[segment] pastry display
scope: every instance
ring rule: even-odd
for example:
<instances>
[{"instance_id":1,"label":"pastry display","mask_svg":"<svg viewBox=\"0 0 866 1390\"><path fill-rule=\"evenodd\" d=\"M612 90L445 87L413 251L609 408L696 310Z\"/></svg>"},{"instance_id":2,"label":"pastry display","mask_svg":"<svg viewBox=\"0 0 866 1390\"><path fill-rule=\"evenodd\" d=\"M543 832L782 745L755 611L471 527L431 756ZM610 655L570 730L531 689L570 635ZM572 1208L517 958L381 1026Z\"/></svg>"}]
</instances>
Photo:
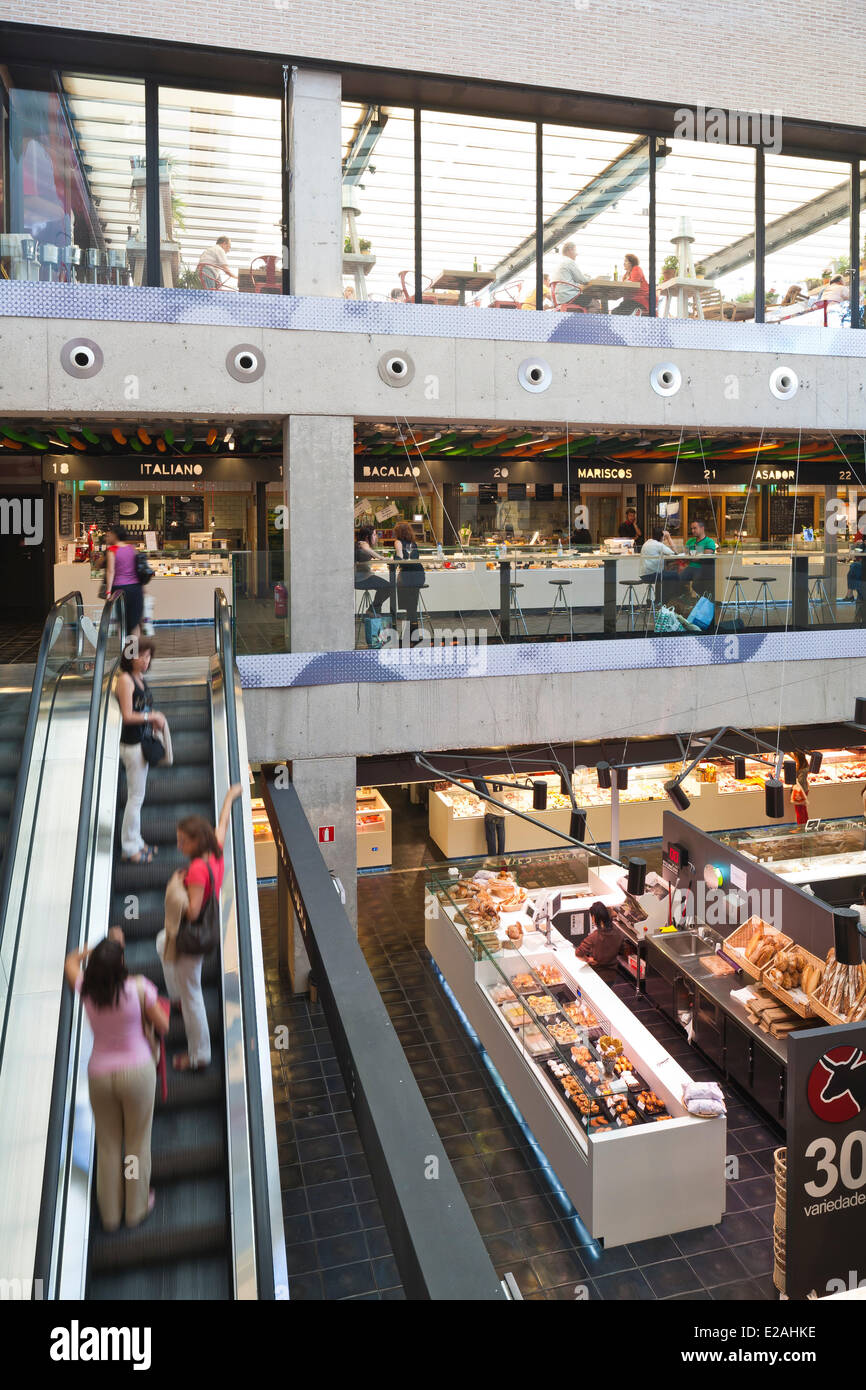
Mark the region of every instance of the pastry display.
<instances>
[{"instance_id":1,"label":"pastry display","mask_svg":"<svg viewBox=\"0 0 866 1390\"><path fill-rule=\"evenodd\" d=\"M537 982L534 976L525 973L516 975L511 979L512 987L519 993L524 994L534 992L537 988Z\"/></svg>"},{"instance_id":2,"label":"pastry display","mask_svg":"<svg viewBox=\"0 0 866 1390\"><path fill-rule=\"evenodd\" d=\"M578 1035L574 1027L568 1022L563 1021L550 1024L548 1030L550 1034L556 1041L562 1045L567 1045L577 1041Z\"/></svg>"},{"instance_id":3,"label":"pastry display","mask_svg":"<svg viewBox=\"0 0 866 1390\"><path fill-rule=\"evenodd\" d=\"M497 984L490 987L489 994L495 1004L499 1005L508 1002L516 1001L516 996L513 990L505 984Z\"/></svg>"},{"instance_id":4,"label":"pastry display","mask_svg":"<svg viewBox=\"0 0 866 1390\"><path fill-rule=\"evenodd\" d=\"M533 1057L551 1051L551 1044L535 1026L526 1026L522 1032L522 1041L526 1049Z\"/></svg>"},{"instance_id":5,"label":"pastry display","mask_svg":"<svg viewBox=\"0 0 866 1390\"><path fill-rule=\"evenodd\" d=\"M812 992L814 999L837 1017L847 1022L859 1022L866 1017L866 963L844 965L837 961L835 948L831 947L828 953L821 980Z\"/></svg>"},{"instance_id":6,"label":"pastry display","mask_svg":"<svg viewBox=\"0 0 866 1390\"><path fill-rule=\"evenodd\" d=\"M537 966L537 974L544 984L549 987L561 985L565 983L564 977L558 966L554 964L541 964Z\"/></svg>"},{"instance_id":7,"label":"pastry display","mask_svg":"<svg viewBox=\"0 0 866 1390\"><path fill-rule=\"evenodd\" d=\"M575 1001L563 1004L562 1010L576 1025L590 1028L598 1025L598 1019L589 1006L581 1000Z\"/></svg>"},{"instance_id":8,"label":"pastry display","mask_svg":"<svg viewBox=\"0 0 866 1390\"><path fill-rule=\"evenodd\" d=\"M572 1057L577 1064L583 1067L593 1063L593 1059L592 1054L586 1046L572 1047L571 1052Z\"/></svg>"},{"instance_id":9,"label":"pastry display","mask_svg":"<svg viewBox=\"0 0 866 1390\"><path fill-rule=\"evenodd\" d=\"M610 1121L603 1115L594 1116L590 1121L590 1129L602 1129L610 1126Z\"/></svg>"},{"instance_id":10,"label":"pastry display","mask_svg":"<svg viewBox=\"0 0 866 1390\"><path fill-rule=\"evenodd\" d=\"M809 967L809 959L807 953L799 946L776 952L769 966L765 970L764 979L769 983L785 990L801 988L803 975L808 969L810 980L813 973Z\"/></svg>"},{"instance_id":11,"label":"pastry display","mask_svg":"<svg viewBox=\"0 0 866 1390\"><path fill-rule=\"evenodd\" d=\"M661 1115L663 1114L667 1115L665 1103L652 1090L644 1090L637 1095L635 1103L638 1109L645 1112L651 1116Z\"/></svg>"},{"instance_id":12,"label":"pastry display","mask_svg":"<svg viewBox=\"0 0 866 1390\"><path fill-rule=\"evenodd\" d=\"M633 1072L634 1068L633 1064L624 1053L615 1058L614 1069L618 1076L623 1076L624 1074Z\"/></svg>"},{"instance_id":13,"label":"pastry display","mask_svg":"<svg viewBox=\"0 0 866 1390\"><path fill-rule=\"evenodd\" d=\"M531 1017L520 1003L506 1003L501 1006L502 1014L513 1027L520 1027L522 1024L534 1022Z\"/></svg>"},{"instance_id":14,"label":"pastry display","mask_svg":"<svg viewBox=\"0 0 866 1390\"><path fill-rule=\"evenodd\" d=\"M542 1017L546 1017L555 1014L559 1012L559 1005L550 995L544 994L535 994L527 996L526 1001L527 1007Z\"/></svg>"},{"instance_id":15,"label":"pastry display","mask_svg":"<svg viewBox=\"0 0 866 1390\"><path fill-rule=\"evenodd\" d=\"M620 1039L607 1035L603 1035L598 1038L597 1046L603 1056L615 1058L621 1055L623 1050L623 1045Z\"/></svg>"}]
</instances>

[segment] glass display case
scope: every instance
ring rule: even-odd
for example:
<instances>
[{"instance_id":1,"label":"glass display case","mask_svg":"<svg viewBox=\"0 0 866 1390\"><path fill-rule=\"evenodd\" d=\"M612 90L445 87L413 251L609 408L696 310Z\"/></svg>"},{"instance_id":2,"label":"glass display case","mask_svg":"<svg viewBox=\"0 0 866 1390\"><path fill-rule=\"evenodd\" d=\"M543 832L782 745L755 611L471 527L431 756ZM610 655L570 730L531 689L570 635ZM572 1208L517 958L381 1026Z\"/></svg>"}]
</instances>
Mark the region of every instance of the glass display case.
<instances>
[{"instance_id":1,"label":"glass display case","mask_svg":"<svg viewBox=\"0 0 866 1390\"><path fill-rule=\"evenodd\" d=\"M521 1114L592 1235L614 1245L718 1222L724 1205L725 1123L693 1119L681 1100L690 1077L577 952L560 923L561 914L578 916L597 898L615 908L626 902L621 865L604 865L585 850L520 856L470 861L460 872L439 865L429 871L426 884L425 939L428 949ZM682 1172L695 1175L684 1188Z\"/></svg>"},{"instance_id":2,"label":"glass display case","mask_svg":"<svg viewBox=\"0 0 866 1390\"><path fill-rule=\"evenodd\" d=\"M800 884L856 877L866 875L866 825L843 821L812 830L793 829L772 834L758 829L718 835L720 842L763 865L790 883Z\"/></svg>"},{"instance_id":3,"label":"glass display case","mask_svg":"<svg viewBox=\"0 0 866 1390\"><path fill-rule=\"evenodd\" d=\"M392 837L391 808L377 789L370 787L356 788L356 813L357 865L358 869L389 867L392 861Z\"/></svg>"}]
</instances>

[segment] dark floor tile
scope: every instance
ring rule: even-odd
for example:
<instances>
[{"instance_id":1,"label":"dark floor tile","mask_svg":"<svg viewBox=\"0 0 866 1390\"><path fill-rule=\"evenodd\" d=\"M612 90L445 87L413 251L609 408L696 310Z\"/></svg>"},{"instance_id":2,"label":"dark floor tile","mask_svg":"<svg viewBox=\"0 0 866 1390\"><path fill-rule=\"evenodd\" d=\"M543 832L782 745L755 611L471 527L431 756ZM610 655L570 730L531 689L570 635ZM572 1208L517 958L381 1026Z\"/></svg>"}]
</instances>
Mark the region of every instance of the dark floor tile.
<instances>
[{"instance_id":1,"label":"dark floor tile","mask_svg":"<svg viewBox=\"0 0 866 1390\"><path fill-rule=\"evenodd\" d=\"M379 1227L384 1225L384 1221L378 1201L374 1200L364 1200L358 1204L358 1210L361 1226L366 1229Z\"/></svg>"},{"instance_id":2,"label":"dark floor tile","mask_svg":"<svg viewBox=\"0 0 866 1390\"><path fill-rule=\"evenodd\" d=\"M710 1295L713 1301L767 1301L770 1296L755 1279L745 1279L739 1281L713 1287L710 1291Z\"/></svg>"},{"instance_id":3,"label":"dark floor tile","mask_svg":"<svg viewBox=\"0 0 866 1390\"><path fill-rule=\"evenodd\" d=\"M323 1210L334 1207L348 1205L355 1202L356 1198L349 1180L329 1182L307 1187L308 1200L311 1211Z\"/></svg>"},{"instance_id":4,"label":"dark floor tile","mask_svg":"<svg viewBox=\"0 0 866 1390\"><path fill-rule=\"evenodd\" d=\"M565 1230L559 1222L551 1221L542 1224L520 1227L518 1234L522 1247L528 1256L545 1254L567 1249L570 1243Z\"/></svg>"},{"instance_id":5,"label":"dark floor tile","mask_svg":"<svg viewBox=\"0 0 866 1390\"><path fill-rule=\"evenodd\" d=\"M640 1270L636 1268L595 1278L595 1282L602 1299L614 1301L639 1300L655 1300L656 1295L650 1287Z\"/></svg>"},{"instance_id":6,"label":"dark floor tile","mask_svg":"<svg viewBox=\"0 0 866 1390\"><path fill-rule=\"evenodd\" d=\"M372 1262L367 1260L355 1264L342 1266L325 1271L322 1276L325 1295L326 1299L341 1299L376 1291L376 1283Z\"/></svg>"},{"instance_id":7,"label":"dark floor tile","mask_svg":"<svg viewBox=\"0 0 866 1390\"><path fill-rule=\"evenodd\" d=\"M784 1145L784 1138L780 1138L767 1124L758 1124L736 1130L738 1137L749 1151L767 1148L777 1148Z\"/></svg>"},{"instance_id":8,"label":"dark floor tile","mask_svg":"<svg viewBox=\"0 0 866 1390\"><path fill-rule=\"evenodd\" d=\"M313 1235L320 1240L341 1235L359 1230L361 1226L360 1216L357 1207L353 1205L347 1205L326 1210L313 1212L311 1216Z\"/></svg>"},{"instance_id":9,"label":"dark floor tile","mask_svg":"<svg viewBox=\"0 0 866 1390\"><path fill-rule=\"evenodd\" d=\"M441 1138L459 1135L466 1132L462 1117L456 1113L433 1118L437 1130Z\"/></svg>"},{"instance_id":10,"label":"dark floor tile","mask_svg":"<svg viewBox=\"0 0 866 1390\"><path fill-rule=\"evenodd\" d=\"M627 1245L628 1250L637 1266L656 1263L669 1259L678 1258L680 1253L670 1236L662 1236L641 1241Z\"/></svg>"},{"instance_id":11,"label":"dark floor tile","mask_svg":"<svg viewBox=\"0 0 866 1390\"><path fill-rule=\"evenodd\" d=\"M765 1237L764 1239L737 1245L734 1249L737 1258L750 1276L763 1275L772 1273L774 1262L773 1242Z\"/></svg>"},{"instance_id":12,"label":"dark floor tile","mask_svg":"<svg viewBox=\"0 0 866 1390\"><path fill-rule=\"evenodd\" d=\"M540 1195L507 1201L504 1206L511 1224L515 1228L550 1220L554 1212L554 1206L547 1197Z\"/></svg>"},{"instance_id":13,"label":"dark floor tile","mask_svg":"<svg viewBox=\"0 0 866 1390\"><path fill-rule=\"evenodd\" d=\"M748 1179L759 1178L765 1175L767 1171L750 1152L745 1151L732 1156L733 1162L729 1170L730 1174L729 1182L740 1182Z\"/></svg>"},{"instance_id":14,"label":"dark floor tile","mask_svg":"<svg viewBox=\"0 0 866 1390\"><path fill-rule=\"evenodd\" d=\"M766 1231L772 1234L774 1224L775 1208L775 1203L764 1206L759 1206L752 1209L752 1213Z\"/></svg>"},{"instance_id":15,"label":"dark floor tile","mask_svg":"<svg viewBox=\"0 0 866 1390\"><path fill-rule=\"evenodd\" d=\"M515 1198L543 1195L544 1187L543 1180L533 1173L511 1173L495 1179L495 1187L500 1199L504 1201L509 1201Z\"/></svg>"},{"instance_id":16,"label":"dark floor tile","mask_svg":"<svg viewBox=\"0 0 866 1390\"><path fill-rule=\"evenodd\" d=\"M292 1082L291 1093L293 1102L305 1099L318 1098L327 1094L328 1088L324 1077L320 1075L319 1079Z\"/></svg>"},{"instance_id":17,"label":"dark floor tile","mask_svg":"<svg viewBox=\"0 0 866 1390\"><path fill-rule=\"evenodd\" d=\"M663 1298L697 1289L701 1287L699 1278L686 1260L680 1259L649 1266L643 1268L643 1273L650 1287L657 1298Z\"/></svg>"},{"instance_id":18,"label":"dark floor tile","mask_svg":"<svg viewBox=\"0 0 866 1390\"><path fill-rule=\"evenodd\" d=\"M286 1253L287 1271L290 1281L293 1275L310 1273L319 1269L319 1264L316 1244L312 1241L302 1245L287 1246Z\"/></svg>"},{"instance_id":19,"label":"dark floor tile","mask_svg":"<svg viewBox=\"0 0 866 1390\"><path fill-rule=\"evenodd\" d=\"M396 1287L383 1290L381 1294L382 1301L406 1301L406 1296L405 1290L401 1287Z\"/></svg>"},{"instance_id":20,"label":"dark floor tile","mask_svg":"<svg viewBox=\"0 0 866 1390\"><path fill-rule=\"evenodd\" d=\"M350 1178L363 1178L369 1175L369 1165L362 1146L358 1152L351 1153L347 1153L345 1159Z\"/></svg>"},{"instance_id":21,"label":"dark floor tile","mask_svg":"<svg viewBox=\"0 0 866 1390\"><path fill-rule=\"evenodd\" d=\"M774 1180L768 1176L741 1181L738 1185L738 1190L748 1207L753 1208L762 1206L775 1201L775 1187Z\"/></svg>"},{"instance_id":22,"label":"dark floor tile","mask_svg":"<svg viewBox=\"0 0 866 1390\"><path fill-rule=\"evenodd\" d=\"M366 1230L365 1234L368 1252L371 1258L381 1257L392 1253L391 1243L387 1230L384 1226Z\"/></svg>"},{"instance_id":23,"label":"dark floor tile","mask_svg":"<svg viewBox=\"0 0 866 1390\"><path fill-rule=\"evenodd\" d=\"M725 1243L720 1226L709 1226L676 1233L672 1239L681 1254L686 1256L723 1247Z\"/></svg>"},{"instance_id":24,"label":"dark floor tile","mask_svg":"<svg viewBox=\"0 0 866 1390\"><path fill-rule=\"evenodd\" d=\"M372 1180L369 1176L352 1177L352 1185L354 1200L358 1202L365 1202L374 1200L376 1197L375 1187Z\"/></svg>"},{"instance_id":25,"label":"dark floor tile","mask_svg":"<svg viewBox=\"0 0 866 1390\"><path fill-rule=\"evenodd\" d=\"M730 1246L736 1246L748 1242L766 1237L766 1231L759 1220L752 1212L742 1211L728 1214L722 1220L719 1230L726 1243Z\"/></svg>"},{"instance_id":26,"label":"dark floor tile","mask_svg":"<svg viewBox=\"0 0 866 1390\"><path fill-rule=\"evenodd\" d=\"M280 1187L282 1192L293 1190L303 1186L304 1182L301 1166L297 1164L292 1164L280 1165L279 1174Z\"/></svg>"},{"instance_id":27,"label":"dark floor tile","mask_svg":"<svg viewBox=\"0 0 866 1390\"><path fill-rule=\"evenodd\" d=\"M354 1132L345 1132L339 1136L342 1146L342 1150L344 1154L349 1155L359 1154L364 1152L362 1140L355 1130Z\"/></svg>"},{"instance_id":28,"label":"dark floor tile","mask_svg":"<svg viewBox=\"0 0 866 1390\"><path fill-rule=\"evenodd\" d=\"M472 1132L472 1139L479 1152L486 1155L513 1148L517 1137L520 1133L516 1126L512 1128L499 1126L484 1130L477 1130Z\"/></svg>"},{"instance_id":29,"label":"dark floor tile","mask_svg":"<svg viewBox=\"0 0 866 1390\"><path fill-rule=\"evenodd\" d=\"M581 1249L581 1257L589 1275L593 1279L612 1273L617 1273L634 1267L634 1262L627 1246L617 1246L606 1249L595 1243Z\"/></svg>"},{"instance_id":30,"label":"dark floor tile","mask_svg":"<svg viewBox=\"0 0 866 1390\"><path fill-rule=\"evenodd\" d=\"M664 1301L711 1301L711 1295L706 1289L699 1289L680 1294L668 1296Z\"/></svg>"},{"instance_id":31,"label":"dark floor tile","mask_svg":"<svg viewBox=\"0 0 866 1390\"><path fill-rule=\"evenodd\" d=\"M511 1225L506 1208L503 1204L495 1205L474 1208L473 1215L477 1226L483 1236L488 1236L511 1230Z\"/></svg>"},{"instance_id":32,"label":"dark floor tile","mask_svg":"<svg viewBox=\"0 0 866 1390\"><path fill-rule=\"evenodd\" d=\"M321 1274L317 1271L289 1277L289 1296L291 1301L316 1301L325 1299L325 1294Z\"/></svg>"},{"instance_id":33,"label":"dark floor tile","mask_svg":"<svg viewBox=\"0 0 866 1390\"><path fill-rule=\"evenodd\" d=\"M525 1297L528 1293L537 1292L540 1288L540 1283L530 1264L525 1262L507 1262L500 1266L495 1266L498 1275L501 1279L507 1273L512 1274L520 1291Z\"/></svg>"},{"instance_id":34,"label":"dark floor tile","mask_svg":"<svg viewBox=\"0 0 866 1390\"><path fill-rule=\"evenodd\" d=\"M531 1151L514 1148L508 1148L485 1154L483 1161L487 1172L494 1178L514 1173L530 1170L533 1166Z\"/></svg>"},{"instance_id":35,"label":"dark floor tile","mask_svg":"<svg viewBox=\"0 0 866 1390\"><path fill-rule=\"evenodd\" d=\"M497 1266L509 1262L521 1262L525 1260L526 1253L521 1246L517 1233L513 1231L507 1231L503 1233L485 1236L484 1241L488 1253L492 1262Z\"/></svg>"},{"instance_id":36,"label":"dark floor tile","mask_svg":"<svg viewBox=\"0 0 866 1390\"><path fill-rule=\"evenodd\" d=\"M307 1165L315 1160L342 1156L342 1147L339 1137L336 1133L315 1138L298 1140L298 1154L302 1164Z\"/></svg>"},{"instance_id":37,"label":"dark floor tile","mask_svg":"<svg viewBox=\"0 0 866 1390\"><path fill-rule=\"evenodd\" d=\"M530 1263L542 1287L548 1289L558 1288L563 1285L574 1286L586 1282L586 1271L582 1261L574 1251L568 1250L559 1251L531 1257Z\"/></svg>"},{"instance_id":38,"label":"dark floor tile","mask_svg":"<svg viewBox=\"0 0 866 1390\"><path fill-rule=\"evenodd\" d=\"M585 1277L574 1285L567 1283L548 1290L548 1298L551 1300L579 1302L586 1301L600 1301L601 1296L593 1280Z\"/></svg>"},{"instance_id":39,"label":"dark floor tile","mask_svg":"<svg viewBox=\"0 0 866 1390\"><path fill-rule=\"evenodd\" d=\"M284 1217L290 1217L307 1211L308 1207L306 1191L303 1185L293 1189L281 1191L281 1200Z\"/></svg>"},{"instance_id":40,"label":"dark floor tile","mask_svg":"<svg viewBox=\"0 0 866 1390\"><path fill-rule=\"evenodd\" d=\"M456 1135L444 1137L442 1141L445 1152L452 1161L457 1158L471 1156L476 1157L476 1149L472 1139L469 1134L464 1132Z\"/></svg>"},{"instance_id":41,"label":"dark floor tile","mask_svg":"<svg viewBox=\"0 0 866 1390\"><path fill-rule=\"evenodd\" d=\"M727 1283L743 1277L743 1267L734 1251L729 1246L717 1250L695 1254L689 1257L689 1262L703 1287L708 1288Z\"/></svg>"},{"instance_id":42,"label":"dark floor tile","mask_svg":"<svg viewBox=\"0 0 866 1390\"><path fill-rule=\"evenodd\" d=\"M402 1286L396 1262L391 1255L373 1261L373 1269L378 1289L395 1288Z\"/></svg>"},{"instance_id":43,"label":"dark floor tile","mask_svg":"<svg viewBox=\"0 0 866 1390\"><path fill-rule=\"evenodd\" d=\"M335 1266L355 1263L368 1259L368 1250L364 1235L360 1230L318 1240L317 1247L320 1268L324 1271Z\"/></svg>"},{"instance_id":44,"label":"dark floor tile","mask_svg":"<svg viewBox=\"0 0 866 1390\"><path fill-rule=\"evenodd\" d=\"M467 1182L463 1187L463 1193L470 1207L473 1208L501 1202L500 1194L490 1179Z\"/></svg>"},{"instance_id":45,"label":"dark floor tile","mask_svg":"<svg viewBox=\"0 0 866 1390\"><path fill-rule=\"evenodd\" d=\"M283 1221L286 1246L306 1243L313 1239L313 1228L309 1214L305 1212L289 1217L284 1216Z\"/></svg>"},{"instance_id":46,"label":"dark floor tile","mask_svg":"<svg viewBox=\"0 0 866 1390\"><path fill-rule=\"evenodd\" d=\"M747 1209L747 1204L738 1192L734 1183L728 1180L725 1190L725 1210L729 1213Z\"/></svg>"},{"instance_id":47,"label":"dark floor tile","mask_svg":"<svg viewBox=\"0 0 866 1390\"><path fill-rule=\"evenodd\" d=\"M339 1153L337 1157L317 1159L302 1164L305 1183L311 1186L338 1181L350 1177L347 1160Z\"/></svg>"},{"instance_id":48,"label":"dark floor tile","mask_svg":"<svg viewBox=\"0 0 866 1390\"><path fill-rule=\"evenodd\" d=\"M456 1176L461 1183L485 1178L489 1175L484 1162L477 1154L467 1157L459 1157L452 1160L452 1167Z\"/></svg>"},{"instance_id":49,"label":"dark floor tile","mask_svg":"<svg viewBox=\"0 0 866 1390\"><path fill-rule=\"evenodd\" d=\"M750 1156L759 1164L763 1171L769 1174L774 1174L774 1160L775 1150L772 1148L754 1150Z\"/></svg>"}]
</instances>

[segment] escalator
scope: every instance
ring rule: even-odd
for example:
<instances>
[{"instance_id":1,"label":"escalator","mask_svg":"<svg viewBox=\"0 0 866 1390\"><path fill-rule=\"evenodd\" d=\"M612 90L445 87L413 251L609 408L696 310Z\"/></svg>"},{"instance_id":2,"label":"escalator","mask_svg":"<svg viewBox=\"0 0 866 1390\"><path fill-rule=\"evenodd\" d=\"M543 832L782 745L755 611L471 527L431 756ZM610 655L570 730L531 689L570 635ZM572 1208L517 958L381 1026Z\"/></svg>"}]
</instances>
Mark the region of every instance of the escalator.
<instances>
[{"instance_id":1,"label":"escalator","mask_svg":"<svg viewBox=\"0 0 866 1390\"><path fill-rule=\"evenodd\" d=\"M113 924L124 929L129 975L144 975L167 993L154 939L163 926L163 898L168 877L187 862L176 849L176 823L192 813L216 822L225 792L234 781L245 784L244 797L235 802L225 846L225 879L221 896L222 947L203 963L202 982L212 1046L212 1064L199 1073L173 1071L171 1056L187 1051L180 1007L173 1007L167 1040L167 1101L157 1094L151 1145L155 1211L136 1228L103 1232L95 1201L95 1144L86 1075L90 1036L79 1001L66 994L57 1038L51 1120L34 1265L46 1297L101 1300L214 1300L287 1297L275 1125L249 799L245 734L226 601L217 593L213 657L154 661L148 676L156 707L166 714L172 734L174 766L150 768L142 817L142 837L159 851L149 865L123 862L118 837L127 788L118 752L120 728L108 618L100 629L88 740L88 768L82 797L67 947L100 941Z\"/></svg>"},{"instance_id":2,"label":"escalator","mask_svg":"<svg viewBox=\"0 0 866 1390\"><path fill-rule=\"evenodd\" d=\"M0 688L0 877L3 868L10 818L18 773L30 699L30 684L25 678L21 681L7 677Z\"/></svg>"}]
</instances>

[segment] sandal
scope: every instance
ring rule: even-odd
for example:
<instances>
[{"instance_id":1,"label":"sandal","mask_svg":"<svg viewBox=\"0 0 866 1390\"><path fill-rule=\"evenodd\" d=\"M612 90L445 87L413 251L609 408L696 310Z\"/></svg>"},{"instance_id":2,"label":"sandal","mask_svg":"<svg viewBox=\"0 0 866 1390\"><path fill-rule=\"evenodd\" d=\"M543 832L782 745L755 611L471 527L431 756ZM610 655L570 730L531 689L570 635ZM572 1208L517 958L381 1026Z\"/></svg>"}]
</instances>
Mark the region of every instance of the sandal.
<instances>
[{"instance_id":1,"label":"sandal","mask_svg":"<svg viewBox=\"0 0 866 1390\"><path fill-rule=\"evenodd\" d=\"M148 847L144 847L143 849L132 855L122 855L122 861L126 863L142 864L151 863L153 860L153 853Z\"/></svg>"}]
</instances>

